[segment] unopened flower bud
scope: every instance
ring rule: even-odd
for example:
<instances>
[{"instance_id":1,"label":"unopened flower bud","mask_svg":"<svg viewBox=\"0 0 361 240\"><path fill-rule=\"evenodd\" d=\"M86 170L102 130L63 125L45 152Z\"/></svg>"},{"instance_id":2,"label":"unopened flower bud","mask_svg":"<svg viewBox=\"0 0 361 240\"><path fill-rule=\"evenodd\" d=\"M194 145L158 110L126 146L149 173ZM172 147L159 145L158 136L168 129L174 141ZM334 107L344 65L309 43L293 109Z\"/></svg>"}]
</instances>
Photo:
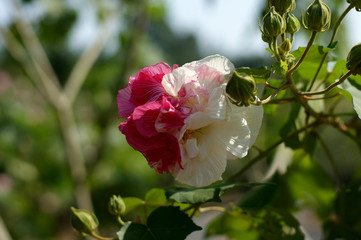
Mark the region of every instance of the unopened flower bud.
<instances>
[{"instance_id":1,"label":"unopened flower bud","mask_svg":"<svg viewBox=\"0 0 361 240\"><path fill-rule=\"evenodd\" d=\"M262 40L267 43L272 43L273 41L273 37L267 36L266 35L262 33Z\"/></svg>"},{"instance_id":2,"label":"unopened flower bud","mask_svg":"<svg viewBox=\"0 0 361 240\"><path fill-rule=\"evenodd\" d=\"M311 31L318 32L323 32L328 30L330 26L331 20L331 11L329 7L324 3L320 0L316 0L311 4L309 5L303 18L303 24L306 29Z\"/></svg>"},{"instance_id":3,"label":"unopened flower bud","mask_svg":"<svg viewBox=\"0 0 361 240\"><path fill-rule=\"evenodd\" d=\"M97 228L99 224L98 220L94 214L86 210L80 209L76 209L72 207L71 208L72 213L71 218L71 223L74 229L76 230L83 235L90 234Z\"/></svg>"},{"instance_id":4,"label":"unopened flower bud","mask_svg":"<svg viewBox=\"0 0 361 240\"><path fill-rule=\"evenodd\" d=\"M243 72L238 73L237 71L234 71L229 79L229 80L226 87L226 92L228 95L230 102L238 106L249 106L251 102L254 102L256 98L257 90L255 80L249 75Z\"/></svg>"},{"instance_id":5,"label":"unopened flower bud","mask_svg":"<svg viewBox=\"0 0 361 240\"><path fill-rule=\"evenodd\" d=\"M282 16L278 13L276 11L274 7L273 6L269 9L271 10L263 17L263 29L262 33L266 36L271 37L276 37L284 33L286 26Z\"/></svg>"},{"instance_id":6,"label":"unopened flower bud","mask_svg":"<svg viewBox=\"0 0 361 240\"><path fill-rule=\"evenodd\" d=\"M279 48L280 48L280 49L283 53L287 53L292 49L292 45L289 39L288 38L284 41L283 41Z\"/></svg>"},{"instance_id":7,"label":"unopened flower bud","mask_svg":"<svg viewBox=\"0 0 361 240\"><path fill-rule=\"evenodd\" d=\"M361 0L347 0L347 2L355 6L356 10L360 11L361 7Z\"/></svg>"},{"instance_id":8,"label":"unopened flower bud","mask_svg":"<svg viewBox=\"0 0 361 240\"><path fill-rule=\"evenodd\" d=\"M120 196L113 195L110 199L110 200L108 204L108 210L110 214L117 216L119 216L125 213L126 208L125 204L123 200Z\"/></svg>"},{"instance_id":9,"label":"unopened flower bud","mask_svg":"<svg viewBox=\"0 0 361 240\"><path fill-rule=\"evenodd\" d=\"M286 29L285 32L291 34L293 34L300 30L300 23L296 16L294 14L290 13L286 13L284 18L285 18L286 25Z\"/></svg>"},{"instance_id":10,"label":"unopened flower bud","mask_svg":"<svg viewBox=\"0 0 361 240\"><path fill-rule=\"evenodd\" d=\"M347 61L346 66L348 70L350 70L353 75L361 75L361 43L358 44L352 47L347 57Z\"/></svg>"},{"instance_id":11,"label":"unopened flower bud","mask_svg":"<svg viewBox=\"0 0 361 240\"><path fill-rule=\"evenodd\" d=\"M284 13L289 12L294 10L296 6L295 0L269 0L270 5L275 7L276 11L282 15Z\"/></svg>"}]
</instances>

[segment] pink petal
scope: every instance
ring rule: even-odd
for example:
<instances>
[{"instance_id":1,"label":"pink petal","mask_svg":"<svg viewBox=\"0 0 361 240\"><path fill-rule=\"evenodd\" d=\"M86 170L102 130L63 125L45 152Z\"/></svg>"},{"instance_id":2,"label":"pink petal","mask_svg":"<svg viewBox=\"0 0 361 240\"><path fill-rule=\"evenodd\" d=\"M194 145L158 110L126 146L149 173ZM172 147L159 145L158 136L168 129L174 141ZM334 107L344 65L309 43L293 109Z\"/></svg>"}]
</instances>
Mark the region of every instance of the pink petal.
<instances>
[{"instance_id":1,"label":"pink petal","mask_svg":"<svg viewBox=\"0 0 361 240\"><path fill-rule=\"evenodd\" d=\"M179 144L177 139L173 136L169 134L164 133L160 133L156 136L148 137L143 136L137 129L133 120L132 117L129 117L126 122L121 123L119 126L119 130L125 135L128 142L134 149L141 152L145 156L147 160L149 165L157 171L157 173L169 172L169 167L177 164L181 168L180 161L181 163L181 157Z\"/></svg>"},{"instance_id":2,"label":"pink petal","mask_svg":"<svg viewBox=\"0 0 361 240\"><path fill-rule=\"evenodd\" d=\"M132 89L132 103L138 106L150 101L154 101L158 99L163 95L167 93L161 83L164 75L172 72L171 68L165 63L158 63L158 64L144 68L138 72L135 78Z\"/></svg>"},{"instance_id":3,"label":"pink petal","mask_svg":"<svg viewBox=\"0 0 361 240\"><path fill-rule=\"evenodd\" d=\"M136 126L132 117L129 117L126 122L120 123L119 125L119 129L126 137L127 141L134 149L138 151L143 152L162 147L166 146L164 142L163 144L158 138L157 140L157 136L151 137L146 137L144 136L138 131Z\"/></svg>"},{"instance_id":4,"label":"pink petal","mask_svg":"<svg viewBox=\"0 0 361 240\"><path fill-rule=\"evenodd\" d=\"M160 101L156 101L158 102L150 102L138 107L136 107L134 111L132 116L136 127L140 134L144 136L145 137L149 137L156 136L158 133L155 127L155 123L160 113L162 105Z\"/></svg>"},{"instance_id":5,"label":"pink petal","mask_svg":"<svg viewBox=\"0 0 361 240\"><path fill-rule=\"evenodd\" d=\"M163 96L162 102L162 106L160 110L160 113L155 123L155 128L156 128L158 132L165 132L171 130L171 129L178 130L184 125L184 120L187 116L187 115L175 109L175 107L164 97Z\"/></svg>"},{"instance_id":6,"label":"pink petal","mask_svg":"<svg viewBox=\"0 0 361 240\"><path fill-rule=\"evenodd\" d=\"M130 77L129 82L126 87L118 91L117 100L118 113L118 117L121 118L129 117L132 113L135 107L135 105L130 102L131 95L132 89L132 84L135 78L134 77Z\"/></svg>"},{"instance_id":7,"label":"pink petal","mask_svg":"<svg viewBox=\"0 0 361 240\"><path fill-rule=\"evenodd\" d=\"M167 134L159 134L158 138L163 141L166 145L166 146L144 152L143 154L147 159L150 166L155 169L157 173L161 173L165 172L169 173L169 167L174 167L177 163L180 168L182 168L181 163L181 158L180 149L178 141L174 136Z\"/></svg>"}]
</instances>

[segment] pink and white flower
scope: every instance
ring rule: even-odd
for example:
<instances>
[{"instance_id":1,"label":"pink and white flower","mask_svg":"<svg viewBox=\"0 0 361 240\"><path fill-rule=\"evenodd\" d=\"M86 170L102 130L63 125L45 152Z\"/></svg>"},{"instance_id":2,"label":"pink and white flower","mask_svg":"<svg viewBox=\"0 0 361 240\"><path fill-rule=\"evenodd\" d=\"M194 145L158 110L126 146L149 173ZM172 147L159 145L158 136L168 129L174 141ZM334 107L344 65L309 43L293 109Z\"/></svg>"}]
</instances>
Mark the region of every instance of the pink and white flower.
<instances>
[{"instance_id":1,"label":"pink and white flower","mask_svg":"<svg viewBox=\"0 0 361 240\"><path fill-rule=\"evenodd\" d=\"M160 63L140 70L135 77L131 77L127 86L119 91L117 99L119 118L127 118L125 122L119 124L119 130L125 135L128 142L134 149L141 152L146 158L150 166L155 169L157 173L170 172L178 182L192 186L205 186L221 179L222 174L226 168L226 164L229 159L243 158L255 141L262 121L263 111L261 106L238 107L229 103L225 90L228 77L234 70L233 64L225 57L218 55L213 55L198 61L188 63L179 68L175 66L173 70L166 63Z\"/></svg>"}]
</instances>

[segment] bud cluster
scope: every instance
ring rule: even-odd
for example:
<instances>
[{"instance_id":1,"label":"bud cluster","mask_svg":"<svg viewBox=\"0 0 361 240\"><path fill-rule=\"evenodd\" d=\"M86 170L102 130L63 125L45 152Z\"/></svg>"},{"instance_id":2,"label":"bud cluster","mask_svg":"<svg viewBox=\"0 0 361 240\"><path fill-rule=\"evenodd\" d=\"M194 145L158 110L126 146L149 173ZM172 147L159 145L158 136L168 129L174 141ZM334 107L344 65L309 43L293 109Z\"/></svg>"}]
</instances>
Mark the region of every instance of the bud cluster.
<instances>
[{"instance_id":1,"label":"bud cluster","mask_svg":"<svg viewBox=\"0 0 361 240\"><path fill-rule=\"evenodd\" d=\"M262 20L263 25L259 24L260 29L262 33L262 40L268 43L271 51L279 62L292 63L293 59L292 55L288 53L291 49L295 33L300 30L301 25L299 20L292 12L296 7L295 0L269 0L269 10L265 15ZM305 29L315 32L323 32L329 29L331 22L331 9L321 0L314 0L307 8L302 17L302 23ZM356 9L361 8L361 0L347 0L349 3L354 5ZM281 42L279 46L277 41L280 36Z\"/></svg>"},{"instance_id":2,"label":"bud cluster","mask_svg":"<svg viewBox=\"0 0 361 240\"><path fill-rule=\"evenodd\" d=\"M262 21L263 25L260 29L262 33L262 41L269 43L270 48L271 50L279 61L283 61L287 59L288 53L292 48L293 36L300 28L300 23L296 16L291 13L295 8L296 6L295 0L269 0L269 10L263 18ZM280 46L277 45L277 39L280 35L282 39L282 42ZM290 34L290 39L286 39L286 34Z\"/></svg>"}]
</instances>

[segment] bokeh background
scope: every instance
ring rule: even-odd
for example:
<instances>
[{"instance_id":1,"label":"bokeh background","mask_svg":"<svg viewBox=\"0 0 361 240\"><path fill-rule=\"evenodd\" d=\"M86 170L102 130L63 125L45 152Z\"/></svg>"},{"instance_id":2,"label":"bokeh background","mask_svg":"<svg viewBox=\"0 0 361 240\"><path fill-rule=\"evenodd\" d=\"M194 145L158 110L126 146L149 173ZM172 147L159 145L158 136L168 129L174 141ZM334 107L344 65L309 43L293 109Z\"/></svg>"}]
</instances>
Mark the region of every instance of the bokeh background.
<instances>
[{"instance_id":1,"label":"bokeh background","mask_svg":"<svg viewBox=\"0 0 361 240\"><path fill-rule=\"evenodd\" d=\"M272 64L272 58L265 49L268 45L262 42L257 19L262 17L266 7L266 0L76 0L0 0L0 26L1 30L0 47L0 229L16 240L52 239L56 240L81 239L70 227L70 205L94 210L101 222L101 231L106 235L113 234L117 226L107 211L107 201L112 194L141 197L151 188L173 185L173 178L167 175L157 175L147 164L143 156L129 147L123 135L116 128L121 120L117 118L116 96L118 90L126 85L129 76L134 76L140 68L160 62L180 65L216 53L229 57L236 67L259 67ZM361 41L359 26L361 15L354 10L346 19L340 30L337 54L343 59L352 45ZM287 118L289 109L285 107L276 115L266 115L256 146L262 148L279 139L278 131ZM345 143L341 147L335 143L334 153L345 158L340 166L341 172L346 179L350 171L358 166L354 160L359 158L352 144L342 137ZM51 82L60 89L77 89L73 95L73 100L62 105L50 95L45 82ZM239 180L260 180L268 163L264 163ZM346 7L346 0L328 0L328 4L334 9L333 20ZM293 48L306 45L309 34L302 29L297 35ZM296 16L300 17L301 11L312 1L297 1ZM330 35L326 33L316 39L321 44L327 44ZM237 160L225 174L230 175L233 168L239 169L241 162ZM340 139L337 133L331 132L328 139ZM324 153L318 152L321 166ZM248 158L258 153L251 151ZM325 170L330 171L329 166L324 164Z\"/></svg>"}]
</instances>

